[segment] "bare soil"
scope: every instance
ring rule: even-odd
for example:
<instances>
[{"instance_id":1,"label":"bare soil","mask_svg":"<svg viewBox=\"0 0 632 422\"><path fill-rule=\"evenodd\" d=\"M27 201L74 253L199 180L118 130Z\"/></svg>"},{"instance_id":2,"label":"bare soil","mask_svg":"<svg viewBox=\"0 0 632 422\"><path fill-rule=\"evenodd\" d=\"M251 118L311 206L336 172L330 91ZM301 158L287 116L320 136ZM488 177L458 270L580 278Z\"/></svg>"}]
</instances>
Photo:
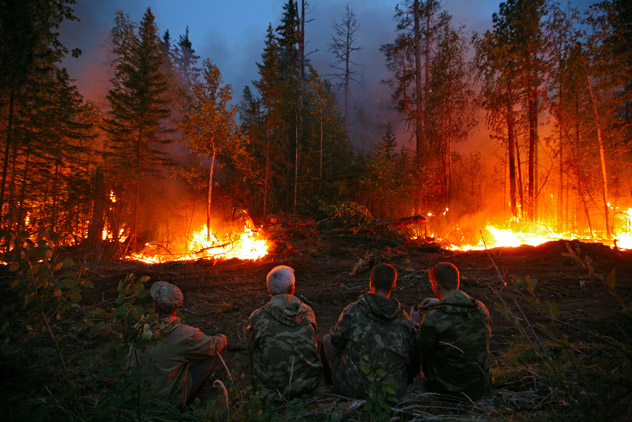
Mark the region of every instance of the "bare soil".
<instances>
[{"instance_id":1,"label":"bare soil","mask_svg":"<svg viewBox=\"0 0 632 422\"><path fill-rule=\"evenodd\" d=\"M226 333L231 347L223 356L234 376L245 380L249 379L248 359L242 332L245 321L251 312L270 300L264 281L267 272L279 263L292 266L296 273L296 294L313 308L317 318L319 334L324 335L332 328L345 306L356 299L368 289L370 268L380 262L389 262L397 268L399 276L396 290L393 295L409 310L412 305L432 296L427 271L437 262L448 261L458 266L461 272L461 289L486 304L492 315L492 365L499 365L498 356L515 342L516 331L497 309L498 301L491 289L501 290L503 284L492 262L496 264L505 280L528 277L537 279L536 295L543 301L556 301L559 311L557 326L572 339L612 337L629 343L631 331L616 315L621 306L601 281L571 259L562 255L567 251L567 241L550 242L536 247L500 248L487 251L448 251L432 243L417 241L402 242L372 235L343 233L321 233L312 225L299 227L292 233L277 233L274 250L266 257L256 262L234 260L216 261L175 262L151 265L134 262L116 262L93 267L92 274L96 287L87 300L95 305L116 298L116 286L128 273L151 276L151 281L165 280L180 286L186 297L181 314L187 323L200 328L208 334ZM582 256L591 256L596 272L605 274L616 268L617 282L616 293L628 303L632 290L632 251L618 251L599 244L573 243L580 248ZM526 304L529 293L510 284L508 288L517 302ZM525 305L526 314L531 323L541 321L553 323Z\"/></svg>"}]
</instances>

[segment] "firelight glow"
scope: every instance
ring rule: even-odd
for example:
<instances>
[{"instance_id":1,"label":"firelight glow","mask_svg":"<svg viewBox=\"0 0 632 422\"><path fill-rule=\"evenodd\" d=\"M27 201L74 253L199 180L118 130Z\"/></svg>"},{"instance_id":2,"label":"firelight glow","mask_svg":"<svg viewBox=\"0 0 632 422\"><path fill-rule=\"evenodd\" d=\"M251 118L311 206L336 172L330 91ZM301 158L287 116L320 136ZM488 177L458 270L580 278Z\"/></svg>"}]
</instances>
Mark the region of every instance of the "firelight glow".
<instances>
[{"instance_id":1,"label":"firelight glow","mask_svg":"<svg viewBox=\"0 0 632 422\"><path fill-rule=\"evenodd\" d=\"M543 226L530 231L517 231L507 228L501 228L491 225L487 225L485 229L487 233L484 236L485 242L481 241L477 244L470 244L460 245L450 244L447 249L454 250L483 250L487 248L508 247L516 247L524 245L536 246L550 241L567 240L577 240L591 242L598 241L605 244L610 244L614 247L625 250L632 249L632 208L621 213L623 220L618 226L618 230L614 236L614 240L598 239L583 236L577 233L559 233L549 230L547 227Z\"/></svg>"},{"instance_id":2,"label":"firelight glow","mask_svg":"<svg viewBox=\"0 0 632 422\"><path fill-rule=\"evenodd\" d=\"M255 227L251 220L247 219L241 232L227 234L220 238L217 233L212 230L207 241L207 226L205 225L199 230L194 232L191 240L188 245L188 252L181 254L169 254L165 253L155 254L131 254L125 259L150 263L158 263L176 261L186 261L202 259L221 260L236 258L242 260L257 260L267 255L271 244Z\"/></svg>"}]
</instances>

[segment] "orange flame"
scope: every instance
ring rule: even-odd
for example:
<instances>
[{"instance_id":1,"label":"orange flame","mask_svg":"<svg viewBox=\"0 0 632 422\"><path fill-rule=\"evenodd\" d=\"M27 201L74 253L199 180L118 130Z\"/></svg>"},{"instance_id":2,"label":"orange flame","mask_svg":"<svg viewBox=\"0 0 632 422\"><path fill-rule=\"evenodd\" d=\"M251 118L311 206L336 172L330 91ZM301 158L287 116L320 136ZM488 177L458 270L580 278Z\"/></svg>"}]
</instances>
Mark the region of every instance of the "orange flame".
<instances>
[{"instance_id":1,"label":"orange flame","mask_svg":"<svg viewBox=\"0 0 632 422\"><path fill-rule=\"evenodd\" d=\"M182 261L202 259L230 259L235 258L243 260L257 260L267 255L271 245L255 227L251 220L247 218L242 232L236 233L227 233L221 238L211 230L210 235L207 240L207 226L205 225L199 230L193 233L192 239L188 242L187 253L177 254L162 253L148 254L142 253L129 255L125 259L140 261L147 263L157 263L175 261Z\"/></svg>"},{"instance_id":2,"label":"orange flame","mask_svg":"<svg viewBox=\"0 0 632 422\"><path fill-rule=\"evenodd\" d=\"M532 230L524 231L518 231L507 228L501 228L491 225L487 225L481 241L476 244L468 244L460 245L450 244L447 249L456 250L482 250L486 248L507 247L517 247L523 245L527 245L536 246L550 241L565 240L578 240L590 242L598 241L608 245L615 246L619 249L632 249L632 208L620 213L623 217L617 222L618 230L612 240L604 239L597 239L577 233L570 233L568 232L560 233L550 230L545 226L534 226Z\"/></svg>"}]
</instances>

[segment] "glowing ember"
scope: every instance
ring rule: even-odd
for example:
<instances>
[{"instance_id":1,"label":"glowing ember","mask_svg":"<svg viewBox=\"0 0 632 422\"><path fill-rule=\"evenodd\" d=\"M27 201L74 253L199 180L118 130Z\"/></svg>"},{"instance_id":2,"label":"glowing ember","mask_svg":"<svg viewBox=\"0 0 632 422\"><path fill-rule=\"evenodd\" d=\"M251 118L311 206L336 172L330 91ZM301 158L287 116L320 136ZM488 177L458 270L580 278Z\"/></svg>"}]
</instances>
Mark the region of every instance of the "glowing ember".
<instances>
[{"instance_id":1,"label":"glowing ember","mask_svg":"<svg viewBox=\"0 0 632 422\"><path fill-rule=\"evenodd\" d=\"M267 254L270 246L269 242L255 228L251 221L248 218L243 229L240 233L228 233L224 236L220 238L217 233L210 232L210 235L207 240L207 226L205 226L193 234L192 240L189 242L187 252L180 254L157 253L153 254L144 253L128 255L127 259L140 261L148 263L154 263L203 259L230 259L235 258L243 260L256 260L261 258Z\"/></svg>"}]
</instances>

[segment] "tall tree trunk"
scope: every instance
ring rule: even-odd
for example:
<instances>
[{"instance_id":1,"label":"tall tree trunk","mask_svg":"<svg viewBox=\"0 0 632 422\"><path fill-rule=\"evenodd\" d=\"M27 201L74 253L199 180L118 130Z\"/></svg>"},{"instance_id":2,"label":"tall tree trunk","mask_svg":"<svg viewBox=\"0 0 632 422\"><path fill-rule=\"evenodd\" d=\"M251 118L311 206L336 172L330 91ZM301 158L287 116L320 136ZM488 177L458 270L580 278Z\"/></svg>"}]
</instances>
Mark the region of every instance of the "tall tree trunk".
<instances>
[{"instance_id":1,"label":"tall tree trunk","mask_svg":"<svg viewBox=\"0 0 632 422\"><path fill-rule=\"evenodd\" d=\"M597 134L599 148L602 182L602 195L605 217L606 231L608 240L611 236L611 233L609 219L608 187L606 163L605 158L605 152L600 124L600 120L591 82L590 74L587 71L587 82L593 110L595 117L595 123Z\"/></svg>"},{"instance_id":2,"label":"tall tree trunk","mask_svg":"<svg viewBox=\"0 0 632 422\"><path fill-rule=\"evenodd\" d=\"M210 221L211 217L212 193L213 183L214 170L214 166L216 155L216 149L213 141L211 141L212 148L213 152L211 165L209 175L209 182L207 200L206 224L207 228L206 239L208 243L210 241L211 229L211 225Z\"/></svg>"},{"instance_id":3,"label":"tall tree trunk","mask_svg":"<svg viewBox=\"0 0 632 422\"><path fill-rule=\"evenodd\" d=\"M9 103L7 128L6 143L4 154L4 158L0 191L0 220L5 221L2 218L2 214L4 202L6 181L8 173L9 155L11 145L12 141L13 121L14 97L14 92L12 88L9 93ZM0 225L4 226L4 222Z\"/></svg>"},{"instance_id":4,"label":"tall tree trunk","mask_svg":"<svg viewBox=\"0 0 632 422\"><path fill-rule=\"evenodd\" d=\"M26 228L24 223L26 218L24 215L24 206L26 194L27 177L28 175L30 154L31 150L31 143L30 138L27 142L25 155L23 172L20 191L19 198L19 202L17 220L17 232L21 231Z\"/></svg>"},{"instance_id":5,"label":"tall tree trunk","mask_svg":"<svg viewBox=\"0 0 632 422\"><path fill-rule=\"evenodd\" d=\"M423 115L421 125L421 132L424 145L430 146L430 140L426 138L426 134L425 132L429 126L428 100L430 88L431 70L431 61L430 57L431 41L431 20L433 13L433 5L431 0L427 0L425 5L426 11L426 29L424 55L424 69L425 73L422 100L422 105Z\"/></svg>"},{"instance_id":6,"label":"tall tree trunk","mask_svg":"<svg viewBox=\"0 0 632 422\"><path fill-rule=\"evenodd\" d=\"M267 216L267 201L269 182L270 153L270 128L268 122L266 130L266 145L265 168L264 186L263 205L263 216Z\"/></svg>"},{"instance_id":7,"label":"tall tree trunk","mask_svg":"<svg viewBox=\"0 0 632 422\"><path fill-rule=\"evenodd\" d=\"M134 198L134 220L132 233L131 246L133 251L136 252L137 248L138 226L139 197L139 190L142 177L141 165L142 159L142 128L140 128L137 140L136 174Z\"/></svg>"},{"instance_id":8,"label":"tall tree trunk","mask_svg":"<svg viewBox=\"0 0 632 422\"><path fill-rule=\"evenodd\" d=\"M320 161L319 174L319 178L322 183L323 167L323 118L323 114L321 110L320 121Z\"/></svg>"},{"instance_id":9,"label":"tall tree trunk","mask_svg":"<svg viewBox=\"0 0 632 422\"><path fill-rule=\"evenodd\" d=\"M506 106L508 138L508 155L509 177L509 186L512 218L517 219L518 217L516 182L516 165L515 152L517 152L517 148L515 144L515 134L513 106L513 99L510 81L507 81L507 102Z\"/></svg>"},{"instance_id":10,"label":"tall tree trunk","mask_svg":"<svg viewBox=\"0 0 632 422\"><path fill-rule=\"evenodd\" d=\"M295 163L294 186L293 210L293 213L296 213L297 203L298 174L299 158L299 130L298 125L299 127L298 121L300 118L297 111L296 117L297 123L295 126L295 137L296 141L295 148Z\"/></svg>"},{"instance_id":11,"label":"tall tree trunk","mask_svg":"<svg viewBox=\"0 0 632 422\"><path fill-rule=\"evenodd\" d=\"M528 56L527 83L528 89L527 93L528 99L529 146L528 171L528 203L527 216L531 222L535 221L537 214L537 196L536 192L538 188L537 184L538 148L538 132L537 128L538 120L538 101L536 89L536 80L534 72L531 53L529 51Z\"/></svg>"},{"instance_id":12,"label":"tall tree trunk","mask_svg":"<svg viewBox=\"0 0 632 422\"><path fill-rule=\"evenodd\" d=\"M414 44L415 66L415 103L416 107L415 114L415 119L416 153L419 158L422 154L423 148L423 133L422 135L423 115L424 111L422 107L422 100L423 96L421 78L421 38L420 11L419 0L414 0L413 6L414 32Z\"/></svg>"},{"instance_id":13,"label":"tall tree trunk","mask_svg":"<svg viewBox=\"0 0 632 422\"><path fill-rule=\"evenodd\" d=\"M104 217L105 215L105 205L107 202L103 172L98 169L96 170L94 182L94 192L92 212L89 224L87 238L89 247L96 247L102 242L102 235L105 223Z\"/></svg>"}]
</instances>

